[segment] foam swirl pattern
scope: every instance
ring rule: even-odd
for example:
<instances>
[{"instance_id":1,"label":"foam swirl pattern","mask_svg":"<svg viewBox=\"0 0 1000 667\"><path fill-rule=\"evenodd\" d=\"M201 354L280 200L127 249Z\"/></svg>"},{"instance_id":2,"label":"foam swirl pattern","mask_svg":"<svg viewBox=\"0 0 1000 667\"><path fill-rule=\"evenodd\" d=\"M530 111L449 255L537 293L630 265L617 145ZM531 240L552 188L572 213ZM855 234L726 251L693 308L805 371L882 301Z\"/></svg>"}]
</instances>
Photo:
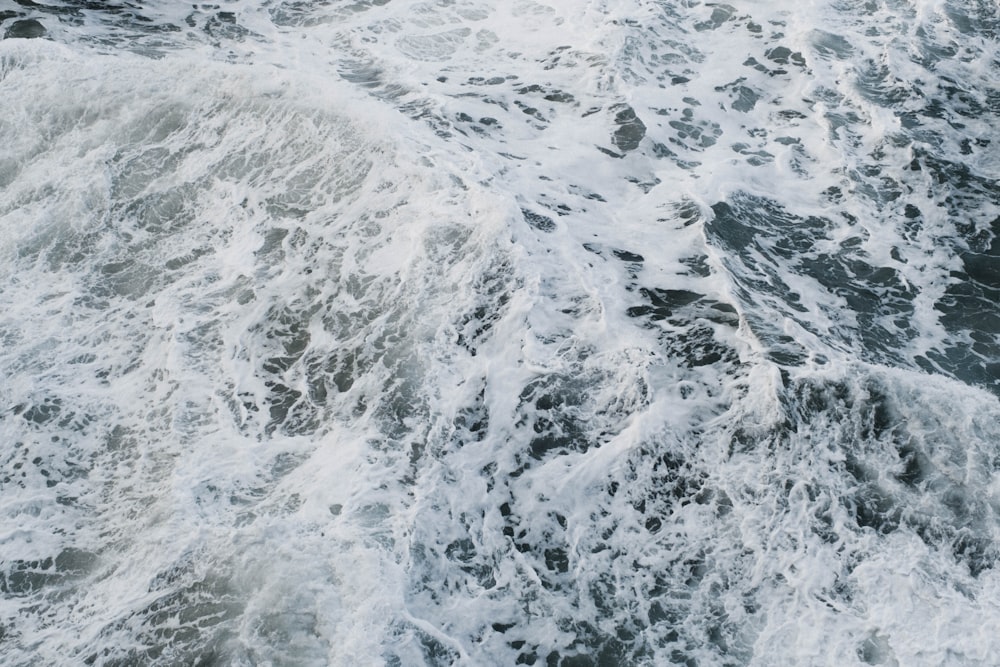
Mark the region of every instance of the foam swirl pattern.
<instances>
[{"instance_id":1,"label":"foam swirl pattern","mask_svg":"<svg viewBox=\"0 0 1000 667\"><path fill-rule=\"evenodd\" d=\"M634 665L996 665L1000 645L1000 8L979 0L833 0L815 3L675 0L237 0L209 3L0 0L0 579L0 663L7 665L544 665L551 667Z\"/></svg>"}]
</instances>

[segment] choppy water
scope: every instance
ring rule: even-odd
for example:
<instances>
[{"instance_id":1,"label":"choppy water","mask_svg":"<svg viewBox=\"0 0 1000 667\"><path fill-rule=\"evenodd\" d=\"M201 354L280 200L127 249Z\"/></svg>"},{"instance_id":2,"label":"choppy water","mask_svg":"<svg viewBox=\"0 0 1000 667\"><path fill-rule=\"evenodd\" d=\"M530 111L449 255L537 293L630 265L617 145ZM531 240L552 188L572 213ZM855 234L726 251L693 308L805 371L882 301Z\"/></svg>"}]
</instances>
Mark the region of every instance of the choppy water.
<instances>
[{"instance_id":1,"label":"choppy water","mask_svg":"<svg viewBox=\"0 0 1000 667\"><path fill-rule=\"evenodd\" d=\"M7 665L700 665L1000 665L1000 9L990 0L904 0L706 3L695 0L399 0L179 2L0 1L0 13L0 409L0 663Z\"/></svg>"}]
</instances>

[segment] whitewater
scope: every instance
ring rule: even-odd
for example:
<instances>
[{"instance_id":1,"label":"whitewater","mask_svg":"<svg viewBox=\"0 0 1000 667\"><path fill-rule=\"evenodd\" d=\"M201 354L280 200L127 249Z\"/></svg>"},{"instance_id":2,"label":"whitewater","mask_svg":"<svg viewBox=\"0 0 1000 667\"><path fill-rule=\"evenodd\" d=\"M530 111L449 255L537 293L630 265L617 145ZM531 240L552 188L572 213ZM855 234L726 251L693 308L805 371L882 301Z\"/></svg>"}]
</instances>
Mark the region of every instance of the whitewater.
<instances>
[{"instance_id":1,"label":"whitewater","mask_svg":"<svg viewBox=\"0 0 1000 667\"><path fill-rule=\"evenodd\" d=\"M1000 665L1000 8L990 0L509 0L237 0L192 4L159 0L0 0L0 536L0 664L7 666L617 666Z\"/></svg>"}]
</instances>

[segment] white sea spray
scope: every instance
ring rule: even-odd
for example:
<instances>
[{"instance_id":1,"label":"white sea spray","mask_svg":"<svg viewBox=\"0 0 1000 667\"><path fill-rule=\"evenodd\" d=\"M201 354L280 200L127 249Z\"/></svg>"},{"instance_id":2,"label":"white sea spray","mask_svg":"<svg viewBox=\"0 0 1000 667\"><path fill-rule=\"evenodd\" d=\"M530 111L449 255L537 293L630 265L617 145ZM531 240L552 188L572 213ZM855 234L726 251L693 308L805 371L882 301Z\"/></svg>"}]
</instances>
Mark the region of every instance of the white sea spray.
<instances>
[{"instance_id":1,"label":"white sea spray","mask_svg":"<svg viewBox=\"0 0 1000 667\"><path fill-rule=\"evenodd\" d=\"M47 30L43 39L1 41L0 277L0 462L0 656L5 664L390 664L989 665L997 650L998 311L997 70L997 8L974 2L701 3L636 1L390 2L83 5L17 4L0 28L33 18Z\"/></svg>"}]
</instances>

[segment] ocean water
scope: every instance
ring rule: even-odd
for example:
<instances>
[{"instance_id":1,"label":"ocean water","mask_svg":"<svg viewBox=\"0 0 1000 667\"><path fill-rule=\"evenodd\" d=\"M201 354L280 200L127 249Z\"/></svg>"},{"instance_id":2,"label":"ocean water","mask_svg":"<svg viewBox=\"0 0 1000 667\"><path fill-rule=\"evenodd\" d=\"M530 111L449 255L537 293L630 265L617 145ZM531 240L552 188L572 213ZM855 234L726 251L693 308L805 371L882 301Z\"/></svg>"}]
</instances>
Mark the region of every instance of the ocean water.
<instances>
[{"instance_id":1,"label":"ocean water","mask_svg":"<svg viewBox=\"0 0 1000 667\"><path fill-rule=\"evenodd\" d=\"M1000 8L991 0L731 0L729 4L686 0L238 0L191 4L163 0L0 0L0 537L0 665L19 666L622 665L753 666L1000 665Z\"/></svg>"}]
</instances>

